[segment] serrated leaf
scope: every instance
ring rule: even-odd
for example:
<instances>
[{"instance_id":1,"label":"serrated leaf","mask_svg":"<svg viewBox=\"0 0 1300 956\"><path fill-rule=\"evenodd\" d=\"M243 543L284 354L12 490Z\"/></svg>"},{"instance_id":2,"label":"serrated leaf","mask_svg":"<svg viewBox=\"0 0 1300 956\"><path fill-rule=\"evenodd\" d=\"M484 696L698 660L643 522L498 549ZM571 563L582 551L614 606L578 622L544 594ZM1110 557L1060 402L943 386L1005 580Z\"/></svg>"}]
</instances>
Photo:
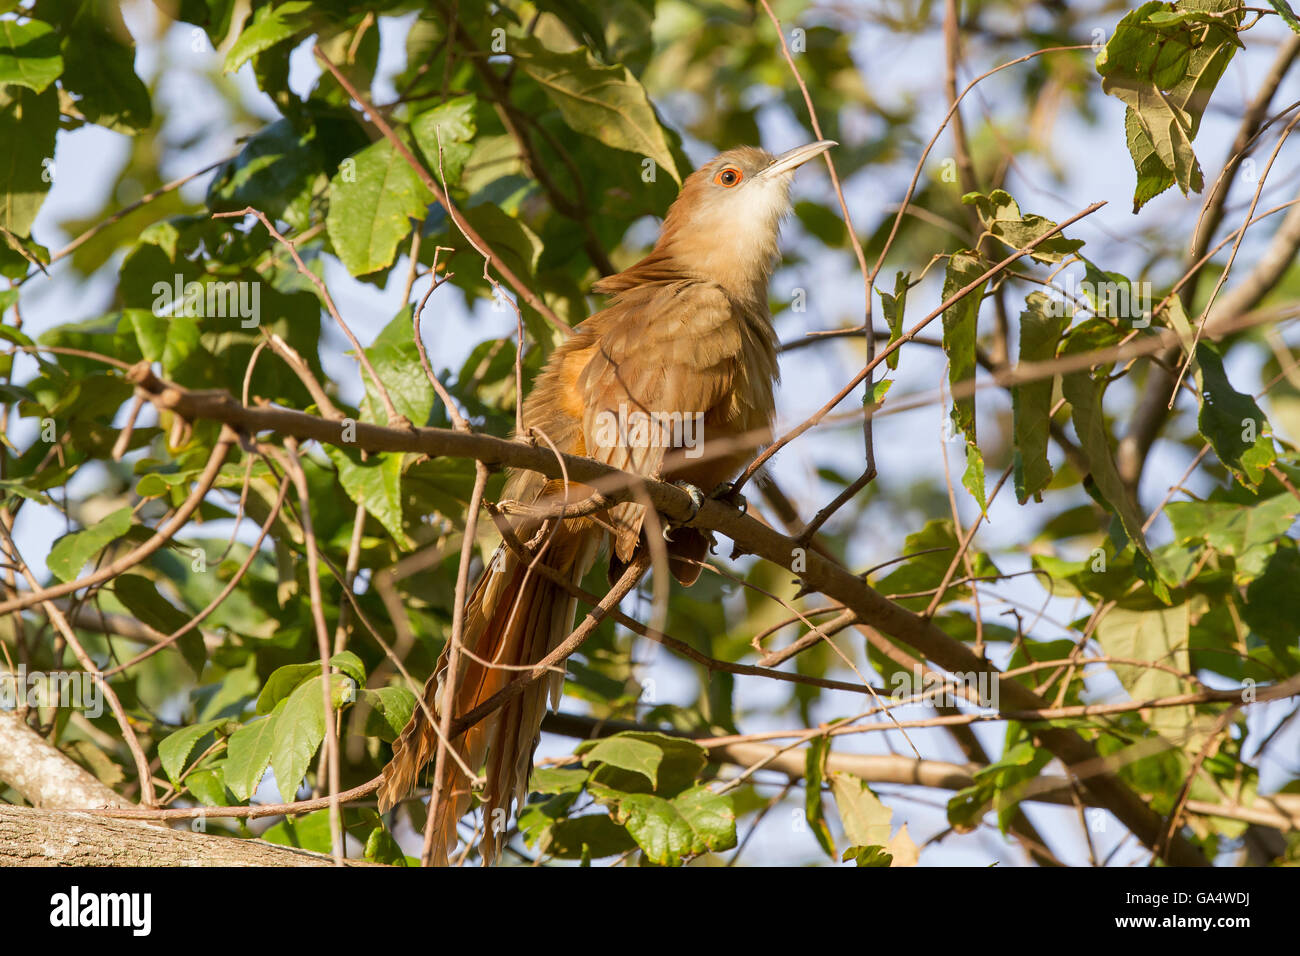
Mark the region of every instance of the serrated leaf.
<instances>
[{"instance_id":1,"label":"serrated leaf","mask_svg":"<svg viewBox=\"0 0 1300 956\"><path fill-rule=\"evenodd\" d=\"M158 745L158 755L162 766L172 784L178 786L187 761L197 742L216 728L227 722L223 719L217 719L181 728L161 740Z\"/></svg>"},{"instance_id":2,"label":"serrated leaf","mask_svg":"<svg viewBox=\"0 0 1300 956\"><path fill-rule=\"evenodd\" d=\"M601 763L639 774L647 779L653 787L657 787L657 772L664 755L663 750L653 743L622 735L599 740L581 756L585 768Z\"/></svg>"},{"instance_id":3,"label":"serrated leaf","mask_svg":"<svg viewBox=\"0 0 1300 956\"><path fill-rule=\"evenodd\" d=\"M395 259L398 246L411 232L413 221L422 221L433 196L416 172L385 138L370 145L346 160L330 182L326 229L335 252L350 274L357 276L369 274L391 266Z\"/></svg>"},{"instance_id":4,"label":"serrated leaf","mask_svg":"<svg viewBox=\"0 0 1300 956\"><path fill-rule=\"evenodd\" d=\"M847 840L854 846L884 845L890 839L892 811L880 801L861 778L843 772L835 772L830 775L831 787Z\"/></svg>"},{"instance_id":5,"label":"serrated leaf","mask_svg":"<svg viewBox=\"0 0 1300 956\"><path fill-rule=\"evenodd\" d=\"M1004 190L996 189L985 195L974 191L963 196L963 203L975 206L981 221L991 234L1013 250L1022 248L1057 227L1057 223L1039 215L1022 213L1016 200ZM1030 258L1042 263L1057 263L1067 256L1077 252L1085 243L1081 240L1073 240L1058 234L1042 242L1029 253Z\"/></svg>"},{"instance_id":6,"label":"serrated leaf","mask_svg":"<svg viewBox=\"0 0 1300 956\"><path fill-rule=\"evenodd\" d=\"M511 48L521 69L543 89L572 129L614 148L650 158L677 182L681 181L665 132L643 87L625 66L601 66L586 48L564 53L549 50L532 37L512 37Z\"/></svg>"},{"instance_id":7,"label":"serrated leaf","mask_svg":"<svg viewBox=\"0 0 1300 956\"><path fill-rule=\"evenodd\" d=\"M1188 672L1189 606L1184 603L1173 607L1142 611L1114 606L1102 617L1096 629L1097 640L1109 656L1149 662L1184 673ZM1175 695L1185 691L1177 674L1159 668L1115 663L1111 668L1134 701ZM1148 719L1152 727L1165 734L1179 735L1192 717L1192 707L1155 708Z\"/></svg>"},{"instance_id":8,"label":"serrated leaf","mask_svg":"<svg viewBox=\"0 0 1300 956\"><path fill-rule=\"evenodd\" d=\"M1096 62L1104 91L1127 103L1125 130L1138 178L1133 211L1175 182L1185 194L1203 189L1203 176L1191 145L1213 91L1240 43L1236 32L1241 22L1241 7L1231 0L1185 0L1175 12L1161 2L1148 2L1123 17Z\"/></svg>"},{"instance_id":9,"label":"serrated leaf","mask_svg":"<svg viewBox=\"0 0 1300 956\"><path fill-rule=\"evenodd\" d=\"M245 725L233 734L227 743L227 760L225 766L225 784L239 801L247 801L256 790L270 763L277 725L283 706L282 701L268 716Z\"/></svg>"},{"instance_id":10,"label":"serrated leaf","mask_svg":"<svg viewBox=\"0 0 1300 956\"><path fill-rule=\"evenodd\" d=\"M626 731L608 738L583 742L574 751L584 757L584 766L598 764L590 779L611 789L630 792L643 792L648 787L661 796L670 797L688 788L707 762L707 751L700 745L686 738L649 731ZM588 759L596 748L600 748L598 758ZM648 748L653 748L657 753L652 755Z\"/></svg>"},{"instance_id":11,"label":"serrated leaf","mask_svg":"<svg viewBox=\"0 0 1300 956\"><path fill-rule=\"evenodd\" d=\"M473 93L452 98L413 117L410 126L415 140L424 156L428 170L441 185L454 186L460 182L466 164L473 151L472 141L476 132L475 108L477 100ZM439 164L441 146L441 170Z\"/></svg>"},{"instance_id":12,"label":"serrated leaf","mask_svg":"<svg viewBox=\"0 0 1300 956\"><path fill-rule=\"evenodd\" d=\"M397 411L418 427L427 423L434 403L434 390L421 364L418 349L413 337L412 308L408 305L402 308L388 323L365 352L382 382ZM387 424L387 414L373 382L367 374L364 378L366 394L362 404L362 420L378 424Z\"/></svg>"},{"instance_id":13,"label":"serrated leaf","mask_svg":"<svg viewBox=\"0 0 1300 956\"><path fill-rule=\"evenodd\" d=\"M719 852L736 846L736 830L734 809L728 797L715 794L702 785L688 789L670 800L649 794L621 793L593 783L589 789L598 801L611 807L612 818L627 829L649 862L662 866L677 866L691 858L707 852Z\"/></svg>"},{"instance_id":14,"label":"serrated leaf","mask_svg":"<svg viewBox=\"0 0 1300 956\"><path fill-rule=\"evenodd\" d=\"M324 737L325 726L322 694L323 682L318 672L317 677L298 685L285 701L276 724L270 761L283 802L291 802L304 779L309 765ZM332 674L331 679L331 694L336 706L354 693L346 675Z\"/></svg>"}]
</instances>

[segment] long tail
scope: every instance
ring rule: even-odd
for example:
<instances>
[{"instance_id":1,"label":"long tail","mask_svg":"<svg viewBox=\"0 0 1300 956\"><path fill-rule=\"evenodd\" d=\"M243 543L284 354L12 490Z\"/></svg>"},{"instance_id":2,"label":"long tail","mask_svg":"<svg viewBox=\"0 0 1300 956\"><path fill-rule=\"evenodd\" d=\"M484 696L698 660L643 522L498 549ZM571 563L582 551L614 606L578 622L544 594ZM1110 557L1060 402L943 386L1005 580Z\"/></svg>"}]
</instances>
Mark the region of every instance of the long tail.
<instances>
[{"instance_id":1,"label":"long tail","mask_svg":"<svg viewBox=\"0 0 1300 956\"><path fill-rule=\"evenodd\" d=\"M474 589L466 610L452 715L464 714L495 694L525 668L538 662L572 630L577 601L501 545ZM485 862L494 861L507 826L512 800L522 806L548 694L553 707L558 705L564 674L556 673L534 683L450 744L465 765L475 771L485 766L484 831L480 849ZM423 707L417 707L396 743L377 796L382 813L412 792L419 772L437 752L437 738ZM441 779L436 782L439 797L434 826L433 864L445 865L457 841L457 822L468 811L471 799L470 782L449 752ZM600 538L565 521L540 560L578 584L594 562ZM449 651L445 649L422 693L429 712L440 719Z\"/></svg>"}]
</instances>

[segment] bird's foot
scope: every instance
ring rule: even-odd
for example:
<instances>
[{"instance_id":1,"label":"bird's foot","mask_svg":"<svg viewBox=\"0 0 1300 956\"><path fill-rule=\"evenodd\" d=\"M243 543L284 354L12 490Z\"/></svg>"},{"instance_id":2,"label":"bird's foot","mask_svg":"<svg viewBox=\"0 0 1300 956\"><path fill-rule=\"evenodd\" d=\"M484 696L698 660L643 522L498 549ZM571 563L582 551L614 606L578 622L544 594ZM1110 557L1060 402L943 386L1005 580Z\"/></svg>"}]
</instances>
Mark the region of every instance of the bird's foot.
<instances>
[{"instance_id":1,"label":"bird's foot","mask_svg":"<svg viewBox=\"0 0 1300 956\"><path fill-rule=\"evenodd\" d=\"M671 483L685 492L691 500L691 509L689 517L685 521L673 522L665 518L663 530L663 538L667 541L672 541L671 533L674 527L681 527L690 525L696 517L706 498L701 488L689 482L678 480Z\"/></svg>"},{"instance_id":2,"label":"bird's foot","mask_svg":"<svg viewBox=\"0 0 1300 956\"><path fill-rule=\"evenodd\" d=\"M732 506L742 513L747 513L747 499L736 489L734 482L724 481L714 488L708 497Z\"/></svg>"}]
</instances>

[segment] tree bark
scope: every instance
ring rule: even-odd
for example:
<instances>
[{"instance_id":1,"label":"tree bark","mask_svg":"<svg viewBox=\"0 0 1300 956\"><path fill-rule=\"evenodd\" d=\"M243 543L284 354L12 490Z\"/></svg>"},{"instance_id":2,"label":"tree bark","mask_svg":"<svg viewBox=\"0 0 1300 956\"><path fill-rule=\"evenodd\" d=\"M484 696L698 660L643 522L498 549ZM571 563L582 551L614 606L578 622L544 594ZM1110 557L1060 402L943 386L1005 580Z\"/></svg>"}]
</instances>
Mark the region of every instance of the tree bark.
<instances>
[{"instance_id":1,"label":"tree bark","mask_svg":"<svg viewBox=\"0 0 1300 956\"><path fill-rule=\"evenodd\" d=\"M0 780L15 788L32 806L50 809L78 809L131 806L131 804L61 752L28 726L20 713L0 710Z\"/></svg>"},{"instance_id":2,"label":"tree bark","mask_svg":"<svg viewBox=\"0 0 1300 956\"><path fill-rule=\"evenodd\" d=\"M165 828L141 821L117 819L85 813L56 811L0 805L0 867L15 866L328 866L333 864L329 856L260 841Z\"/></svg>"}]
</instances>

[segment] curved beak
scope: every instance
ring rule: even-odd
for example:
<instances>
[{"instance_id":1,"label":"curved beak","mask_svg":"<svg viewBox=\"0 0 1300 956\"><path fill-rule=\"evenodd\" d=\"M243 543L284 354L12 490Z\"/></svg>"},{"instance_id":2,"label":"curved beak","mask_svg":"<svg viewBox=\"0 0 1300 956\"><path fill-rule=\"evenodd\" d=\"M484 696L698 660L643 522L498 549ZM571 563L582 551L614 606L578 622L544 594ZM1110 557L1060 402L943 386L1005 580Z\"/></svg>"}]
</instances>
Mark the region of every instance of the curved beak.
<instances>
[{"instance_id":1,"label":"curved beak","mask_svg":"<svg viewBox=\"0 0 1300 956\"><path fill-rule=\"evenodd\" d=\"M765 176L773 176L792 171L832 147L838 145L836 141L826 140L819 140L790 150L776 157L771 164L761 170L760 175Z\"/></svg>"}]
</instances>

